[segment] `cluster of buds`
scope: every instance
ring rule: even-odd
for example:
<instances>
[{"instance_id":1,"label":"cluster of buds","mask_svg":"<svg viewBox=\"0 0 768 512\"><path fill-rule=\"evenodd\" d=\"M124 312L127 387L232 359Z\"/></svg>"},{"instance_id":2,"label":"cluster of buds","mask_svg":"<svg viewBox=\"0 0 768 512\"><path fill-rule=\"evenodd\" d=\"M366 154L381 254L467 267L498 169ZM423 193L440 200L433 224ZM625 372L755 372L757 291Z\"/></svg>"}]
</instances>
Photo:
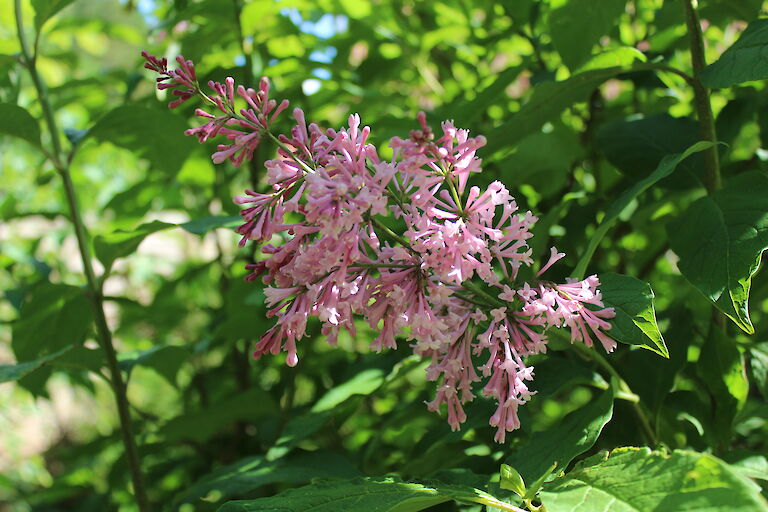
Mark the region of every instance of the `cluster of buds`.
<instances>
[{"instance_id":1,"label":"cluster of buds","mask_svg":"<svg viewBox=\"0 0 768 512\"><path fill-rule=\"evenodd\" d=\"M160 74L158 88L175 88L171 109L197 95L211 110L195 110L207 123L185 132L203 141L219 135L227 139L212 156L214 164L229 160L235 167L252 158L254 150L264 138L276 144L276 158L266 162L269 192L248 191L234 200L242 209L241 246L252 240L260 246L263 257L249 267L248 280L263 280L269 315L277 321L256 343L254 357L285 352L288 366L298 364L299 341L307 335L307 320L316 317L328 342L334 345L342 328L355 337L355 321L365 320L379 334L370 344L375 351L396 347L399 339L405 339L416 354L431 359L425 377L437 383L436 397L426 405L435 412L445 403L449 425L455 430L467 419L463 406L475 397L475 383L482 381L482 394L498 402L489 424L497 428L496 442L504 442L506 433L519 427L518 408L532 396L533 367L525 365L526 356L546 352L548 328L569 328L572 341L591 346L596 339L610 353L617 343L606 334L615 311L603 306L597 276L560 285L541 279L541 275L564 255L552 247L549 259L530 282L519 282L518 269L535 263L527 241L537 217L522 211L503 184L495 180L485 190L469 185L470 175L481 171L481 161L475 153L486 141L444 121L439 136L432 131L423 112L416 118L420 126L405 139L392 138L393 158L384 161L369 140L370 128L362 125L358 115L349 115L348 126L337 131L307 124L302 109L293 109L295 124L289 134L275 134L271 126L288 105L269 98L269 80L262 79L258 90L236 87L231 77L222 83L208 82L209 92L203 92L197 83L193 64L179 56L180 69L168 70L166 60L144 53L147 68Z\"/></svg>"}]
</instances>

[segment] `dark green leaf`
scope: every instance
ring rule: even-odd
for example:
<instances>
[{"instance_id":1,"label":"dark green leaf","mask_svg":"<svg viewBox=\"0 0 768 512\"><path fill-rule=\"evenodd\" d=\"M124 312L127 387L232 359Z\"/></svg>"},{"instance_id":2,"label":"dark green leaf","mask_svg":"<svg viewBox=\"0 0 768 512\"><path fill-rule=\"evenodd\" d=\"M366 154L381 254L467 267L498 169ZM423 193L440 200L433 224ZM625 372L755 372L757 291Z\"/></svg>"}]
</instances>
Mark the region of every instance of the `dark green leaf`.
<instances>
[{"instance_id":1,"label":"dark green leaf","mask_svg":"<svg viewBox=\"0 0 768 512\"><path fill-rule=\"evenodd\" d=\"M551 12L549 18L549 33L556 49L561 56L563 61L572 71L588 60L592 53L593 48L603 36L612 30L620 16L624 13L626 0L608 0L597 2L590 0L571 0Z\"/></svg>"},{"instance_id":2,"label":"dark green leaf","mask_svg":"<svg viewBox=\"0 0 768 512\"><path fill-rule=\"evenodd\" d=\"M256 511L285 512L305 512L310 510L314 512L416 512L451 500L473 503L494 504L499 503L497 499L485 492L474 488L440 484L430 485L403 482L393 478L359 478L352 480L343 480L323 482L283 492L273 497L254 500L230 502L219 508L219 512L252 512Z\"/></svg>"},{"instance_id":3,"label":"dark green leaf","mask_svg":"<svg viewBox=\"0 0 768 512\"><path fill-rule=\"evenodd\" d=\"M712 327L707 340L701 350L697 367L698 374L712 396L714 432L722 446L726 446L731 437L734 418L739 411L745 404L749 390L749 383L747 379L744 358L739 348L732 338L727 336L720 328Z\"/></svg>"},{"instance_id":4,"label":"dark green leaf","mask_svg":"<svg viewBox=\"0 0 768 512\"><path fill-rule=\"evenodd\" d=\"M152 221L152 222L144 224L131 231L127 231L119 230L104 236L97 236L94 240L94 244L96 255L105 267L109 268L118 259L129 255L137 249L146 236L161 230L174 227L177 225L158 221Z\"/></svg>"},{"instance_id":5,"label":"dark green leaf","mask_svg":"<svg viewBox=\"0 0 768 512\"><path fill-rule=\"evenodd\" d=\"M179 495L177 503L192 502L201 498L211 502L211 496L216 496L216 502L236 496L240 496L266 485L277 483L286 484L304 484L315 478L352 478L360 476L360 472L353 467L346 459L333 452L317 451L318 452L301 453L270 462L261 457L256 456L243 459L233 464L221 468L203 478Z\"/></svg>"},{"instance_id":6,"label":"dark green leaf","mask_svg":"<svg viewBox=\"0 0 768 512\"><path fill-rule=\"evenodd\" d=\"M669 224L667 228L671 247L680 258L678 266L683 275L720 309L747 333L754 333L748 309L749 292L752 278L759 266L762 252L768 245L768 178L758 173L745 173L734 178L725 188L695 202L677 219Z\"/></svg>"},{"instance_id":7,"label":"dark green leaf","mask_svg":"<svg viewBox=\"0 0 768 512\"><path fill-rule=\"evenodd\" d=\"M73 347L65 347L65 348L38 359L31 361L24 362L16 364L6 364L0 365L0 383L18 380L56 359Z\"/></svg>"},{"instance_id":8,"label":"dark green leaf","mask_svg":"<svg viewBox=\"0 0 768 512\"><path fill-rule=\"evenodd\" d=\"M487 136L488 144L485 150L491 154L502 149L510 149L525 137L538 132L545 123L558 117L561 112L573 104L586 99L590 93L604 81L624 71L621 67L593 70L574 75L565 81L557 82L544 82L537 85L530 100L508 121L491 131Z\"/></svg>"},{"instance_id":9,"label":"dark green leaf","mask_svg":"<svg viewBox=\"0 0 768 512\"><path fill-rule=\"evenodd\" d=\"M140 365L146 367L151 368L164 378L172 385L176 386L176 376L181 367L188 359L190 355L190 350L182 346L158 345L135 354L131 354L123 355L120 359L120 367L125 371L129 373L135 366Z\"/></svg>"},{"instance_id":10,"label":"dark green leaf","mask_svg":"<svg viewBox=\"0 0 768 512\"><path fill-rule=\"evenodd\" d=\"M7 135L17 137L27 141L37 147L40 147L40 132L37 120L30 115L25 109L14 104L4 103L0 103L0 135Z\"/></svg>"},{"instance_id":11,"label":"dark green leaf","mask_svg":"<svg viewBox=\"0 0 768 512\"><path fill-rule=\"evenodd\" d=\"M613 307L617 316L611 320L612 327L606 333L621 343L640 346L657 353L666 358L670 356L657 324L653 302L654 294L649 284L632 277L613 273L602 273L599 277L601 284L599 288L603 295L603 301L607 307Z\"/></svg>"},{"instance_id":12,"label":"dark green leaf","mask_svg":"<svg viewBox=\"0 0 768 512\"><path fill-rule=\"evenodd\" d=\"M573 273L576 277L582 278L591 259L600 242L614 222L625 210L633 200L660 180L668 176L677 168L678 164L691 155L712 147L714 143L702 141L693 145L683 153L664 157L655 171L626 190L616 199L606 211L602 221L592 237L586 249Z\"/></svg>"},{"instance_id":13,"label":"dark green leaf","mask_svg":"<svg viewBox=\"0 0 768 512\"><path fill-rule=\"evenodd\" d=\"M531 483L539 479L554 462L558 470L564 470L573 459L593 446L605 425L612 418L614 397L613 391L609 389L586 405L566 416L559 425L543 432L535 432L528 442L509 456L505 462L516 469L525 481Z\"/></svg>"},{"instance_id":14,"label":"dark green leaf","mask_svg":"<svg viewBox=\"0 0 768 512\"><path fill-rule=\"evenodd\" d=\"M89 131L86 137L108 142L131 151L138 156L148 159L154 168L174 175L181 167L187 157L195 147L194 138L183 135L187 125L184 119L166 110L158 109L150 109L137 105L126 105L117 108L106 114Z\"/></svg>"},{"instance_id":15,"label":"dark green leaf","mask_svg":"<svg viewBox=\"0 0 768 512\"><path fill-rule=\"evenodd\" d=\"M548 512L571 512L581 509L587 502L590 510L660 512L707 511L726 510L730 512L755 512L768 510L768 505L754 484L714 456L690 451L675 451L670 454L654 452L647 448L622 448L614 450L610 455L603 454L590 458L584 464L565 476L546 484L540 498Z\"/></svg>"},{"instance_id":16,"label":"dark green leaf","mask_svg":"<svg viewBox=\"0 0 768 512\"><path fill-rule=\"evenodd\" d=\"M31 0L35 13L35 26L38 31L41 29L45 22L74 1L75 0Z\"/></svg>"},{"instance_id":17,"label":"dark green leaf","mask_svg":"<svg viewBox=\"0 0 768 512\"><path fill-rule=\"evenodd\" d=\"M692 119L685 117L673 117L667 114L657 114L638 119L622 120L605 123L598 129L596 141L599 148L612 165L633 180L639 181L658 171L664 158L675 158L672 155L684 152L699 140L697 123ZM700 158L695 156L678 163L678 167L685 172L672 175L661 181L662 185L677 188L689 188L699 184L697 169L701 167Z\"/></svg>"},{"instance_id":18,"label":"dark green leaf","mask_svg":"<svg viewBox=\"0 0 768 512\"><path fill-rule=\"evenodd\" d=\"M242 222L242 218L239 216L212 216L191 220L178 226L192 234L202 235L213 229L221 227L233 227Z\"/></svg>"},{"instance_id":19,"label":"dark green leaf","mask_svg":"<svg viewBox=\"0 0 768 512\"><path fill-rule=\"evenodd\" d=\"M750 348L750 363L751 371L754 381L764 398L768 400L768 342L764 342L756 345Z\"/></svg>"},{"instance_id":20,"label":"dark green leaf","mask_svg":"<svg viewBox=\"0 0 768 512\"><path fill-rule=\"evenodd\" d=\"M756 80L762 80L768 78L768 60L764 57L768 49L768 19L757 19L749 24L738 40L720 56L720 58L705 68L701 74L702 83L708 88L725 88L739 83Z\"/></svg>"}]
</instances>

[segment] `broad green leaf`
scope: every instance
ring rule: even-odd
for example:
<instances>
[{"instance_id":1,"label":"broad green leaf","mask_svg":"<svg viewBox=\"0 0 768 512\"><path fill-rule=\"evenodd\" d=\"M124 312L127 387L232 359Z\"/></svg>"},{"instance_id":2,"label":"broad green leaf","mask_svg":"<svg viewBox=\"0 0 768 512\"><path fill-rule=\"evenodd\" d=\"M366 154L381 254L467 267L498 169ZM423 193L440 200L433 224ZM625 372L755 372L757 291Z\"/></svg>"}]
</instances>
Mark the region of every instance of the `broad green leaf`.
<instances>
[{"instance_id":1,"label":"broad green leaf","mask_svg":"<svg viewBox=\"0 0 768 512\"><path fill-rule=\"evenodd\" d=\"M525 482L524 482L522 477L513 467L502 463L500 471L500 482L499 484L501 489L510 490L519 496L525 496L526 492Z\"/></svg>"},{"instance_id":2,"label":"broad green leaf","mask_svg":"<svg viewBox=\"0 0 768 512\"><path fill-rule=\"evenodd\" d=\"M121 369L129 373L134 367L138 365L154 369L160 375L164 378L172 385L176 386L176 377L181 367L188 359L190 355L190 351L186 347L169 345L157 345L153 347L135 354L126 354L121 356L119 361Z\"/></svg>"},{"instance_id":3,"label":"broad green leaf","mask_svg":"<svg viewBox=\"0 0 768 512\"><path fill-rule=\"evenodd\" d=\"M308 413L293 418L289 420L276 443L267 453L267 460L275 460L283 456L295 447L298 442L308 437L321 428L334 414L334 409L346 402L355 395L366 395L372 393L383 384L385 377L384 371L378 368L370 368L361 371L349 380L331 389L322 397L318 400Z\"/></svg>"},{"instance_id":4,"label":"broad green leaf","mask_svg":"<svg viewBox=\"0 0 768 512\"><path fill-rule=\"evenodd\" d=\"M747 81L768 79L768 63L765 59L765 54L768 49L768 19L763 18L752 21L736 42L721 55L719 59L706 67L701 74L702 83L708 88L724 88Z\"/></svg>"},{"instance_id":5,"label":"broad green leaf","mask_svg":"<svg viewBox=\"0 0 768 512\"><path fill-rule=\"evenodd\" d=\"M277 415L277 407L269 395L261 389L252 389L218 401L208 408L203 410L182 415L169 421L159 429L159 434L169 441L188 440L204 443L225 427L239 421L251 421L261 418Z\"/></svg>"},{"instance_id":6,"label":"broad green leaf","mask_svg":"<svg viewBox=\"0 0 768 512\"><path fill-rule=\"evenodd\" d=\"M75 0L30 0L35 11L35 16L34 21L36 29L39 31L47 20L54 16L65 7L71 4Z\"/></svg>"},{"instance_id":7,"label":"broad green leaf","mask_svg":"<svg viewBox=\"0 0 768 512\"><path fill-rule=\"evenodd\" d=\"M549 18L549 31L553 44L565 63L572 71L588 60L594 47L602 37L612 30L620 16L624 13L626 0L606 0L599 2L592 0L569 0L565 4L551 12Z\"/></svg>"},{"instance_id":8,"label":"broad green leaf","mask_svg":"<svg viewBox=\"0 0 768 512\"><path fill-rule=\"evenodd\" d=\"M539 497L548 512L571 512L582 509L587 502L588 509L611 512L682 512L727 510L731 512L756 512L768 510L768 504L761 495L758 487L722 461L711 455L681 450L668 454L652 451L648 448L618 448L610 454L600 454L589 459L570 473L547 484Z\"/></svg>"},{"instance_id":9,"label":"broad green leaf","mask_svg":"<svg viewBox=\"0 0 768 512\"><path fill-rule=\"evenodd\" d=\"M745 404L749 390L749 383L746 376L744 357L735 341L722 330L713 325L706 342L702 347L697 366L699 376L711 395L713 408L712 413L715 434L722 447L726 446L731 437L733 422L736 415Z\"/></svg>"},{"instance_id":10,"label":"broad green leaf","mask_svg":"<svg viewBox=\"0 0 768 512\"><path fill-rule=\"evenodd\" d=\"M758 479L768 481L768 459L764 454L742 449L734 449L723 455L723 460L729 463L733 468L749 478Z\"/></svg>"},{"instance_id":11,"label":"broad green leaf","mask_svg":"<svg viewBox=\"0 0 768 512\"><path fill-rule=\"evenodd\" d=\"M751 374L758 389L765 399L768 399L768 342L764 342L751 347L749 351L750 359Z\"/></svg>"},{"instance_id":12,"label":"broad green leaf","mask_svg":"<svg viewBox=\"0 0 768 512\"><path fill-rule=\"evenodd\" d=\"M732 179L725 188L695 202L679 218L668 224L667 229L671 247L680 258L678 266L683 275L744 331L751 334L754 330L749 316L748 303L751 279L759 267L762 252L768 245L768 178L759 173L745 173Z\"/></svg>"},{"instance_id":13,"label":"broad green leaf","mask_svg":"<svg viewBox=\"0 0 768 512\"><path fill-rule=\"evenodd\" d=\"M499 504L506 510L514 510L509 504L503 503L484 491L470 487L436 484L406 483L394 478L358 478L353 480L335 480L317 483L300 488L287 490L273 497L244 501L235 501L227 503L217 510L221 512L253 512L257 511L304 512L308 511L317 512L416 512L451 500L466 503L478 503L493 506Z\"/></svg>"},{"instance_id":14,"label":"broad green leaf","mask_svg":"<svg viewBox=\"0 0 768 512\"><path fill-rule=\"evenodd\" d=\"M610 321L612 326L610 330L606 331L609 336L622 343L639 346L655 352L668 359L669 353L657 324L653 302L654 294L649 284L632 277L613 273L601 273L599 277L601 284L599 288L603 296L603 301L607 307L613 307L617 315Z\"/></svg>"},{"instance_id":15,"label":"broad green leaf","mask_svg":"<svg viewBox=\"0 0 768 512\"><path fill-rule=\"evenodd\" d=\"M200 235L204 234L213 229L221 227L234 227L242 222L242 218L239 216L212 216L191 220L178 226L190 233Z\"/></svg>"},{"instance_id":16,"label":"broad green leaf","mask_svg":"<svg viewBox=\"0 0 768 512\"><path fill-rule=\"evenodd\" d=\"M656 114L639 119L619 120L602 124L597 131L596 141L599 149L616 168L631 179L639 182L658 170L663 160L671 155L683 153L699 140L698 125L693 119L685 117L673 117L667 114ZM684 172L678 172L662 180L660 185L675 188L690 188L700 184L699 176L701 165L701 156L693 156L677 163L677 167Z\"/></svg>"},{"instance_id":17,"label":"broad green leaf","mask_svg":"<svg viewBox=\"0 0 768 512\"><path fill-rule=\"evenodd\" d=\"M310 482L313 478L353 478L362 475L348 460L334 452L318 451L296 454L270 462L259 456L249 457L223 467L204 477L180 494L176 499L177 503L193 502L202 499L208 502L218 502L236 496L240 496L255 490L263 486L277 483L284 484L301 484Z\"/></svg>"},{"instance_id":18,"label":"broad green leaf","mask_svg":"<svg viewBox=\"0 0 768 512\"><path fill-rule=\"evenodd\" d=\"M557 470L564 470L573 459L593 446L605 425L612 418L614 394L610 388L586 405L566 416L557 426L545 431L534 433L529 440L506 459L505 463L515 468L526 482L531 483L539 479L555 462Z\"/></svg>"},{"instance_id":19,"label":"broad green leaf","mask_svg":"<svg viewBox=\"0 0 768 512\"><path fill-rule=\"evenodd\" d=\"M94 244L96 255L106 268L110 268L114 261L118 259L129 255L137 249L146 236L161 230L174 227L177 225L158 221L152 221L152 222L144 224L131 231L127 231L119 230L109 234L101 236L97 236L94 240Z\"/></svg>"},{"instance_id":20,"label":"broad green leaf","mask_svg":"<svg viewBox=\"0 0 768 512\"><path fill-rule=\"evenodd\" d=\"M12 347L18 361L30 361L65 348L81 344L90 328L93 316L92 306L86 297L84 290L78 287L58 284L45 283L36 286L22 304L19 318L12 326Z\"/></svg>"},{"instance_id":21,"label":"broad green leaf","mask_svg":"<svg viewBox=\"0 0 768 512\"><path fill-rule=\"evenodd\" d=\"M37 120L30 115L25 109L14 104L6 103L0 103L0 136L7 135L17 137L27 141L37 147L40 147L40 130Z\"/></svg>"},{"instance_id":22,"label":"broad green leaf","mask_svg":"<svg viewBox=\"0 0 768 512\"><path fill-rule=\"evenodd\" d=\"M677 168L678 164L691 155L712 147L714 143L702 141L690 146L684 153L666 156L659 164L655 171L626 190L616 199L606 211L603 219L592 237L586 249L573 273L576 277L581 278L585 275L587 267L593 255L603 238L615 221L622 214L632 201L660 180L668 176Z\"/></svg>"},{"instance_id":23,"label":"broad green leaf","mask_svg":"<svg viewBox=\"0 0 768 512\"><path fill-rule=\"evenodd\" d=\"M537 399L550 396L567 386L571 387L578 384L593 386L600 389L607 389L610 385L605 379L586 364L578 360L573 360L558 356L556 352L551 354L547 354L542 361L532 361L536 378L530 387L536 391Z\"/></svg>"},{"instance_id":24,"label":"broad green leaf","mask_svg":"<svg viewBox=\"0 0 768 512\"><path fill-rule=\"evenodd\" d=\"M507 149L514 146L525 137L539 131L545 123L558 117L562 111L575 103L585 100L593 90L606 80L626 70L618 67L604 69L592 70L574 75L565 81L555 82L544 82L537 85L530 100L514 115L510 119L488 133L487 138L488 144L484 151L491 154L501 149Z\"/></svg>"},{"instance_id":25,"label":"broad green leaf","mask_svg":"<svg viewBox=\"0 0 768 512\"><path fill-rule=\"evenodd\" d=\"M133 152L137 156L148 159L154 168L172 175L179 171L186 158L196 148L194 138L185 136L184 132L188 127L184 119L164 109L150 109L137 105L125 105L108 112L90 129L85 138L94 138L101 141L106 141Z\"/></svg>"},{"instance_id":26,"label":"broad green leaf","mask_svg":"<svg viewBox=\"0 0 768 512\"><path fill-rule=\"evenodd\" d=\"M0 383L18 380L56 359L72 348L71 346L32 361L23 362L15 364L6 364L0 365Z\"/></svg>"}]
</instances>

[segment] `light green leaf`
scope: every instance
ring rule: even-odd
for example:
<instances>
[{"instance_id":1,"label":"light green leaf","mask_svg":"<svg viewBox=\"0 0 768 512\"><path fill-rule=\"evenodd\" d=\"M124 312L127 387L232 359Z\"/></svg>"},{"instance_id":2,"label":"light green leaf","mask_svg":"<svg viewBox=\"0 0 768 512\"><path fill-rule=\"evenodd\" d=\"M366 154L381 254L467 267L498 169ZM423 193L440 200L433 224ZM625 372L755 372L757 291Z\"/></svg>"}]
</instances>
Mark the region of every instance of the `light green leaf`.
<instances>
[{"instance_id":1,"label":"light green leaf","mask_svg":"<svg viewBox=\"0 0 768 512\"><path fill-rule=\"evenodd\" d=\"M316 413L330 410L349 399L352 395L367 395L373 392L381 386L384 381L385 376L384 371L378 368L370 368L362 371L346 382L329 390L325 395L316 402L311 411Z\"/></svg>"},{"instance_id":2,"label":"light green leaf","mask_svg":"<svg viewBox=\"0 0 768 512\"><path fill-rule=\"evenodd\" d=\"M0 383L14 381L22 378L63 355L66 352L73 348L70 346L33 361L22 362L15 364L6 364L0 365Z\"/></svg>"},{"instance_id":3,"label":"light green leaf","mask_svg":"<svg viewBox=\"0 0 768 512\"><path fill-rule=\"evenodd\" d=\"M551 12L549 18L549 31L553 44L567 66L571 69L575 69L588 60L594 47L604 35L608 34L615 26L619 17L624 13L626 0L605 0L598 2L591 0L569 0L565 4Z\"/></svg>"},{"instance_id":4,"label":"light green leaf","mask_svg":"<svg viewBox=\"0 0 768 512\"><path fill-rule=\"evenodd\" d=\"M609 512L682 512L727 510L731 512L756 512L768 510L768 504L761 495L758 487L722 461L711 455L687 451L675 451L670 454L653 452L648 448L618 448L609 455L601 454L589 459L570 473L545 485L544 490L539 496L548 512L571 512L581 509L588 502L588 509Z\"/></svg>"},{"instance_id":5,"label":"light green leaf","mask_svg":"<svg viewBox=\"0 0 768 512\"><path fill-rule=\"evenodd\" d=\"M94 240L94 244L96 255L106 268L111 267L115 260L129 255L137 249L146 236L161 230L174 227L177 225L158 221L152 221L152 222L144 224L131 231L119 230L109 234L101 236L97 236Z\"/></svg>"},{"instance_id":6,"label":"light green leaf","mask_svg":"<svg viewBox=\"0 0 768 512\"><path fill-rule=\"evenodd\" d=\"M732 434L733 421L739 411L745 405L749 389L749 382L746 376L744 357L735 341L719 328L712 327L706 342L702 347L697 366L699 376L712 396L714 433L723 447L727 446Z\"/></svg>"},{"instance_id":7,"label":"light green leaf","mask_svg":"<svg viewBox=\"0 0 768 512\"><path fill-rule=\"evenodd\" d=\"M196 148L194 138L185 136L184 132L188 127L184 119L164 109L151 109L136 105L124 105L111 111L104 116L89 130L84 139L91 138L112 143L148 160L154 168L169 174L174 174L179 171L187 157Z\"/></svg>"},{"instance_id":8,"label":"light green leaf","mask_svg":"<svg viewBox=\"0 0 768 512\"><path fill-rule=\"evenodd\" d=\"M71 4L75 0L31 0L31 2L36 14L34 20L35 26L38 31L40 30L46 21L55 15L65 7Z\"/></svg>"},{"instance_id":9,"label":"light green leaf","mask_svg":"<svg viewBox=\"0 0 768 512\"><path fill-rule=\"evenodd\" d=\"M612 325L610 330L606 331L608 335L622 343L641 346L668 359L669 353L657 324L653 302L654 294L649 284L632 277L613 273L601 273L599 277L601 284L599 288L603 295L603 301L607 307L613 307L617 315L610 321Z\"/></svg>"},{"instance_id":10,"label":"light green leaf","mask_svg":"<svg viewBox=\"0 0 768 512\"><path fill-rule=\"evenodd\" d=\"M680 258L678 266L683 275L744 331L751 334L754 330L749 316L748 303L751 279L759 267L762 252L768 245L768 178L758 173L745 173L732 179L725 188L695 202L676 220L668 224L667 229L671 247Z\"/></svg>"},{"instance_id":11,"label":"light green leaf","mask_svg":"<svg viewBox=\"0 0 768 512\"><path fill-rule=\"evenodd\" d=\"M702 83L708 88L725 88L739 83L756 80L763 80L768 78L768 60L764 57L768 51L768 19L763 18L751 22L736 42L721 55L719 59L706 67L701 74Z\"/></svg>"},{"instance_id":12,"label":"light green leaf","mask_svg":"<svg viewBox=\"0 0 768 512\"><path fill-rule=\"evenodd\" d=\"M534 433L528 441L506 459L505 463L515 468L526 482L532 483L541 477L555 463L558 471L565 469L573 459L593 446L605 425L612 418L614 397L613 391L609 389L583 407L567 415L557 426L545 431Z\"/></svg>"},{"instance_id":13,"label":"light green leaf","mask_svg":"<svg viewBox=\"0 0 768 512\"><path fill-rule=\"evenodd\" d=\"M285 484L301 484L309 482L315 478L353 478L362 475L348 460L334 452L316 451L317 452L301 453L270 462L259 456L249 457L230 465L225 466L202 478L178 496L177 503L193 502L200 499L210 502L218 502L231 497L246 494L263 486L276 483Z\"/></svg>"},{"instance_id":14,"label":"light green leaf","mask_svg":"<svg viewBox=\"0 0 768 512\"><path fill-rule=\"evenodd\" d=\"M626 190L616 199L606 211L604 218L591 238L586 250L573 272L574 276L581 278L585 275L586 269L593 255L603 238L615 221L631 203L637 197L660 180L668 176L677 168L678 164L691 155L712 147L714 144L710 142L700 141L688 148L685 152L663 158L654 172L642 179Z\"/></svg>"},{"instance_id":15,"label":"light green leaf","mask_svg":"<svg viewBox=\"0 0 768 512\"><path fill-rule=\"evenodd\" d=\"M221 512L305 512L310 510L314 512L416 512L449 501L503 506L505 510L520 510L498 500L484 491L470 487L440 484L428 485L417 483L406 483L394 478L360 478L352 480L340 480L316 483L308 486L288 490L273 497L244 501L231 501L217 510Z\"/></svg>"},{"instance_id":16,"label":"light green leaf","mask_svg":"<svg viewBox=\"0 0 768 512\"><path fill-rule=\"evenodd\" d=\"M646 62L647 58L642 52L632 47L621 47L608 50L595 55L577 71L582 72L595 69L600 69L620 66L625 67L634 63L635 61Z\"/></svg>"},{"instance_id":17,"label":"light green leaf","mask_svg":"<svg viewBox=\"0 0 768 512\"><path fill-rule=\"evenodd\" d=\"M14 104L6 103L0 103L0 135L7 135L17 137L27 141L37 147L40 147L40 131L37 120L30 115L25 109Z\"/></svg>"}]
</instances>

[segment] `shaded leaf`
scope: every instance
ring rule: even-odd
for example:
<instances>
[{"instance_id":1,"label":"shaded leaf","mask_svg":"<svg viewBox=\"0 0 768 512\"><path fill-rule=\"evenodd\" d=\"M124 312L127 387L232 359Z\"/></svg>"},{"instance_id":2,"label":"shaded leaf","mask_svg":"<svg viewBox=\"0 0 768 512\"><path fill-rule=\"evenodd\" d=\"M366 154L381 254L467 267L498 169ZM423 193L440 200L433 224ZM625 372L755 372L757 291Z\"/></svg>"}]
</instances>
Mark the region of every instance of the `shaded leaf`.
<instances>
[{"instance_id":1,"label":"shaded leaf","mask_svg":"<svg viewBox=\"0 0 768 512\"><path fill-rule=\"evenodd\" d=\"M721 55L719 59L704 68L701 74L701 81L707 88L723 88L748 81L768 79L768 59L765 54L768 50L768 19L758 19L751 22L736 42Z\"/></svg>"},{"instance_id":2,"label":"shaded leaf","mask_svg":"<svg viewBox=\"0 0 768 512\"><path fill-rule=\"evenodd\" d=\"M221 227L233 227L243 222L241 216L211 216L192 220L178 226L190 233L200 235L204 234L213 229Z\"/></svg>"},{"instance_id":3,"label":"shaded leaf","mask_svg":"<svg viewBox=\"0 0 768 512\"><path fill-rule=\"evenodd\" d=\"M758 173L745 173L732 179L725 188L695 202L677 219L668 224L667 229L671 247L680 258L678 266L683 275L742 329L749 334L755 332L749 316L748 303L751 279L759 267L762 252L768 245L768 178Z\"/></svg>"},{"instance_id":4,"label":"shaded leaf","mask_svg":"<svg viewBox=\"0 0 768 512\"><path fill-rule=\"evenodd\" d=\"M55 15L65 7L71 4L75 0L30 0L35 11L35 16L34 21L36 29L39 31L46 21Z\"/></svg>"},{"instance_id":5,"label":"shaded leaf","mask_svg":"<svg viewBox=\"0 0 768 512\"><path fill-rule=\"evenodd\" d=\"M20 379L56 359L73 347L65 347L65 348L38 359L31 361L23 362L15 364L6 364L0 365L0 383L14 381Z\"/></svg>"},{"instance_id":6,"label":"shaded leaf","mask_svg":"<svg viewBox=\"0 0 768 512\"><path fill-rule=\"evenodd\" d=\"M148 159L154 168L172 174L179 170L187 157L195 148L194 138L185 136L184 132L188 127L184 119L166 110L150 109L137 105L125 105L112 110L100 119L89 131L85 138L93 138L111 143L131 151L137 156Z\"/></svg>"},{"instance_id":7,"label":"shaded leaf","mask_svg":"<svg viewBox=\"0 0 768 512\"><path fill-rule=\"evenodd\" d=\"M97 236L94 240L94 244L96 255L106 268L111 267L115 260L129 255L137 249L146 236L155 232L177 226L174 224L157 221L153 221L142 225L131 231L119 230L109 234L101 236Z\"/></svg>"},{"instance_id":8,"label":"shaded leaf","mask_svg":"<svg viewBox=\"0 0 768 512\"><path fill-rule=\"evenodd\" d=\"M647 448L618 448L610 454L600 454L589 459L570 473L545 485L540 499L549 512L570 512L580 509L584 503L589 503L589 509L616 512L671 512L701 510L727 510L733 512L753 512L768 510L768 504L760 494L759 488L722 461L711 455L682 450L667 454L652 451Z\"/></svg>"},{"instance_id":9,"label":"shaded leaf","mask_svg":"<svg viewBox=\"0 0 768 512\"><path fill-rule=\"evenodd\" d=\"M702 141L693 145L682 153L664 157L654 172L637 182L622 193L617 198L606 211L603 219L590 240L586 250L573 272L574 276L581 278L585 275L586 269L597 247L616 219L619 218L632 201L660 180L670 175L682 161L691 155L712 147L714 143Z\"/></svg>"},{"instance_id":10,"label":"shaded leaf","mask_svg":"<svg viewBox=\"0 0 768 512\"><path fill-rule=\"evenodd\" d=\"M172 385L176 386L176 376L182 365L186 362L190 355L190 351L186 347L166 345L158 345L135 354L130 354L122 355L119 362L121 368L128 373L136 366L139 365L154 369L157 373L163 377Z\"/></svg>"},{"instance_id":11,"label":"shaded leaf","mask_svg":"<svg viewBox=\"0 0 768 512\"><path fill-rule=\"evenodd\" d=\"M4 103L0 103L0 135L7 135L17 137L27 141L37 147L40 147L40 130L37 120L30 115L25 109L14 104Z\"/></svg>"},{"instance_id":12,"label":"shaded leaf","mask_svg":"<svg viewBox=\"0 0 768 512\"><path fill-rule=\"evenodd\" d=\"M573 459L593 446L605 425L612 418L614 397L613 391L609 389L586 405L568 415L556 426L548 430L534 433L529 441L509 456L505 462L517 470L525 482L532 483L541 477L555 462L557 470L564 470Z\"/></svg>"},{"instance_id":13,"label":"shaded leaf","mask_svg":"<svg viewBox=\"0 0 768 512\"><path fill-rule=\"evenodd\" d=\"M297 454L269 462L260 456L249 457L221 468L201 479L179 495L176 501L182 503L206 498L211 493L217 497L217 501L244 494L273 483L294 484L306 483L315 478L351 478L362 475L348 460L334 452L318 451Z\"/></svg>"},{"instance_id":14,"label":"shaded leaf","mask_svg":"<svg viewBox=\"0 0 768 512\"><path fill-rule=\"evenodd\" d=\"M597 44L601 37L607 34L615 25L618 19L624 12L626 0L608 0L597 2L590 0L571 0L551 12L549 18L549 33L556 49L562 58L563 62L571 69L575 69L587 60L592 53L593 47ZM588 22L580 22L576 20L588 20Z\"/></svg>"},{"instance_id":15,"label":"shaded leaf","mask_svg":"<svg viewBox=\"0 0 768 512\"><path fill-rule=\"evenodd\" d=\"M612 327L606 333L619 342L631 345L637 345L657 353L665 358L669 358L669 353L657 324L653 300L655 295L649 284L632 277L613 273L601 273L599 277L601 284L599 288L603 295L603 301L607 307L614 307L616 317L610 320Z\"/></svg>"},{"instance_id":16,"label":"shaded leaf","mask_svg":"<svg viewBox=\"0 0 768 512\"><path fill-rule=\"evenodd\" d=\"M497 499L483 491L470 487L436 484L430 485L403 482L394 478L360 478L352 480L344 480L320 482L307 486L283 492L273 497L246 501L229 502L217 510L221 512L250 512L255 511L286 512L335 512L340 511L357 512L416 512L449 501L490 504L499 503Z\"/></svg>"}]
</instances>

